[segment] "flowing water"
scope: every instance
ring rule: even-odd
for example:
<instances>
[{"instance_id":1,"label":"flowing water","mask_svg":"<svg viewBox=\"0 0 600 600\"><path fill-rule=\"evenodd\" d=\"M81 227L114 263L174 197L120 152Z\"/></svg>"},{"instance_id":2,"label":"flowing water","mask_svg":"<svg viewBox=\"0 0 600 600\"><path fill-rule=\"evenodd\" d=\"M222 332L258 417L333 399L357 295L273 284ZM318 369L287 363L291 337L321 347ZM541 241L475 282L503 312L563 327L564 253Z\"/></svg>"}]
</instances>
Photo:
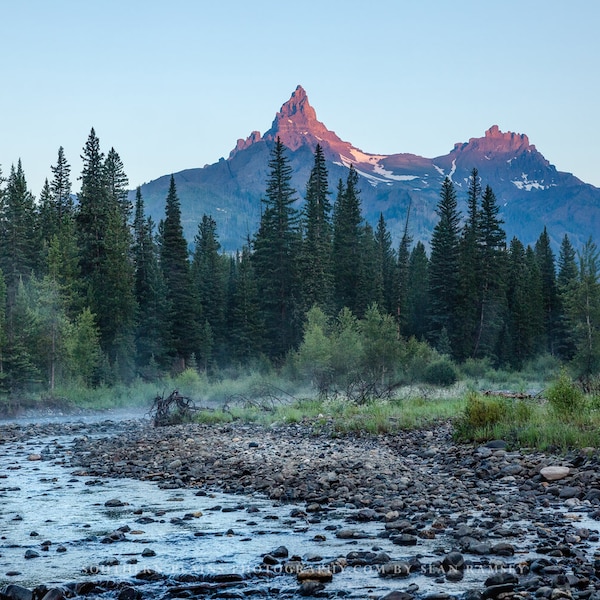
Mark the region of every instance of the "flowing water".
<instances>
[{"instance_id":1,"label":"flowing water","mask_svg":"<svg viewBox=\"0 0 600 600\"><path fill-rule=\"evenodd\" d=\"M394 561L417 556L423 564L431 564L452 548L452 541L444 539L420 540L418 546L403 548L380 536L384 526L380 523L357 523L350 521L353 511L341 506L317 515L292 516L294 509L303 510L305 505L276 504L265 498L200 492L194 489L165 490L153 483L128 479L97 479L80 475L69 464L69 446L75 435L39 438L0 445L0 589L11 582L32 588L43 583L49 587L77 581L130 580L141 570L151 569L168 576L230 574L248 575L258 570L263 556L284 545L305 564L319 565L356 551L386 552ZM472 588L481 589L482 583L490 573L489 565L475 564L460 582L454 583L421 574L402 579L381 578L375 566L344 568L327 587L327 594L356 598L379 597L392 590L419 589L419 595L446 592L456 596ZM277 577L277 590L292 597L299 585L291 574ZM268 598L275 581L270 579L259 585L254 593ZM339 539L335 531L353 529L360 533L360 539ZM586 515L575 515L579 526L596 526L595 522L582 521ZM29 550L38 556L25 559ZM40 454L42 460L30 460Z\"/></svg>"}]
</instances>

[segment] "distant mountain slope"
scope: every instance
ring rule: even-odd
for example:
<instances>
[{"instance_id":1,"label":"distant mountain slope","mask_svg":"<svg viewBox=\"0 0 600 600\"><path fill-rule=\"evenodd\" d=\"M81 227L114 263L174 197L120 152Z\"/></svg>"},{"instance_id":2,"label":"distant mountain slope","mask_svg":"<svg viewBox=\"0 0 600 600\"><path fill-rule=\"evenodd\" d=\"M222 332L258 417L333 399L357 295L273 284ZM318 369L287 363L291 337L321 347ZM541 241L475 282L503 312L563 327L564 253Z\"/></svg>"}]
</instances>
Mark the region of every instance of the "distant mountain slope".
<instances>
[{"instance_id":1,"label":"distant mountain slope","mask_svg":"<svg viewBox=\"0 0 600 600\"><path fill-rule=\"evenodd\" d=\"M190 169L174 174L182 210L182 218L187 239L192 242L203 214L211 214L217 222L221 244L226 251L236 250L257 230L268 171L268 163L274 142L279 137L288 149L299 206L302 202L317 143L321 144L327 161L333 202L338 180L346 178L351 163L360 174L362 208L366 219L373 224L383 214L395 239L401 236L409 204L411 208L409 225L413 239L428 242L437 218L435 212L441 185L445 176L449 176L456 185L460 206L464 208L468 178L474 166L478 169L484 186L490 184L497 197L508 238L516 236L526 244L534 243L545 225L557 246L566 232L576 246L600 232L600 189L581 181L571 174L557 171L529 141L526 135L501 131L494 125L482 137L459 143L446 155L430 159L407 153L388 155L369 154L344 141L318 120L303 88L299 85L277 114L270 129L262 135L257 131L238 141L230 156L204 168ZM164 206L170 174L145 184L142 191L147 211L157 223L164 215Z\"/></svg>"}]
</instances>

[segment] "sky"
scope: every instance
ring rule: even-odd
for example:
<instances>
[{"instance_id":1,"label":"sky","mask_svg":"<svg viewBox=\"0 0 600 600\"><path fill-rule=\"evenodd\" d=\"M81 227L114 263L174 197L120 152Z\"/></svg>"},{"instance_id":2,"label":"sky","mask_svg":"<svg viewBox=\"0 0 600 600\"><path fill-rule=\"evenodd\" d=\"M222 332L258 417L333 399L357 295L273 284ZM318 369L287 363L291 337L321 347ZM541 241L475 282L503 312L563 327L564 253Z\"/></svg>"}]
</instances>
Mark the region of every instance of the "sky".
<instances>
[{"instance_id":1,"label":"sky","mask_svg":"<svg viewBox=\"0 0 600 600\"><path fill-rule=\"evenodd\" d=\"M558 170L570 172L586 182L600 187L600 3L596 0L504 0L498 3L485 0L305 0L299 3L276 0L105 0L98 2L74 0L2 2L2 33L0 37L0 167L5 178L20 158L30 190L37 198L62 145L72 170L73 191L78 192L82 149L93 126L105 154L112 146L121 157L132 188L164 175L217 162L254 130L264 133L298 84L303 86L320 122L362 151L375 154L412 153L431 158L447 154L456 144L480 136L495 123L503 131L523 133Z\"/></svg>"}]
</instances>

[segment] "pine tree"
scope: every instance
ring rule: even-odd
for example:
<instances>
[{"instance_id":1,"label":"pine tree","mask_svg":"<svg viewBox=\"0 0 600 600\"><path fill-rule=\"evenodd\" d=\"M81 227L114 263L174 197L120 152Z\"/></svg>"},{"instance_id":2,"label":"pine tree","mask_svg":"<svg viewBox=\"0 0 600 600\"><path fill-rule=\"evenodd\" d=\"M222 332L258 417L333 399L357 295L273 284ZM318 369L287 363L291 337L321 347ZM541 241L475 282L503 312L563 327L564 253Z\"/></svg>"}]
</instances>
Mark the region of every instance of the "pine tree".
<instances>
[{"instance_id":1,"label":"pine tree","mask_svg":"<svg viewBox=\"0 0 600 600\"><path fill-rule=\"evenodd\" d=\"M265 327L260 310L259 294L249 244L246 244L236 259L237 267L231 271L231 279L236 278L229 285L230 292L228 337L230 356L233 361L238 361L242 364L247 364L252 360L257 358L264 349L265 341Z\"/></svg>"},{"instance_id":2,"label":"pine tree","mask_svg":"<svg viewBox=\"0 0 600 600\"><path fill-rule=\"evenodd\" d=\"M57 222L61 223L65 217L69 218L73 216L74 210L74 205L71 193L71 188L70 173L71 169L65 157L63 146L59 147L57 161L56 165L51 167L53 177L50 188L54 201L56 210Z\"/></svg>"},{"instance_id":3,"label":"pine tree","mask_svg":"<svg viewBox=\"0 0 600 600\"><path fill-rule=\"evenodd\" d=\"M195 238L195 249L191 268L194 288L199 300L201 314L204 321L203 329L206 335L202 337L211 340L210 351L211 357L215 354L219 354L223 346L225 334L225 306L226 260L219 254L220 246L218 239L216 220L204 214L198 226L198 232ZM211 361L200 351L199 358L206 367ZM210 348L206 341L203 345L205 349ZM210 329L210 337L208 333L207 323Z\"/></svg>"},{"instance_id":4,"label":"pine tree","mask_svg":"<svg viewBox=\"0 0 600 600\"><path fill-rule=\"evenodd\" d=\"M99 140L92 129L83 151L84 164L81 177L81 191L79 197L79 208L76 218L78 229L81 275L85 289L88 303L95 317L100 333L101 346L108 359L110 367L117 370L116 376L129 377L133 374L132 365L134 327L136 306L133 289L133 266L130 254L131 236L129 228L124 218L119 194L115 192L114 180L125 181L123 172L117 178L111 171L120 171L118 156L112 149L108 167L100 148Z\"/></svg>"},{"instance_id":5,"label":"pine tree","mask_svg":"<svg viewBox=\"0 0 600 600\"><path fill-rule=\"evenodd\" d=\"M5 351L7 340L6 305L7 303L7 291L4 276L2 271L0 268L0 389L4 389L4 385L3 383L6 375L4 365L5 355Z\"/></svg>"},{"instance_id":6,"label":"pine tree","mask_svg":"<svg viewBox=\"0 0 600 600\"><path fill-rule=\"evenodd\" d=\"M367 309L373 304L381 306L383 299L383 286L381 256L372 226L365 222L360 238L359 256L359 261L356 267L358 274L358 284L356 292L355 311L357 316L362 317Z\"/></svg>"},{"instance_id":7,"label":"pine tree","mask_svg":"<svg viewBox=\"0 0 600 600\"><path fill-rule=\"evenodd\" d=\"M137 305L136 330L135 335L136 357L138 368L142 374L146 373L151 377L156 374L150 372L153 365L165 365L166 354L165 341L168 337L165 324L167 309L166 290L162 272L159 267L158 254L158 248L154 239L154 225L150 217L146 218L144 210L144 203L139 186L136 191L136 196L133 226L134 293Z\"/></svg>"},{"instance_id":8,"label":"pine tree","mask_svg":"<svg viewBox=\"0 0 600 600\"><path fill-rule=\"evenodd\" d=\"M104 168L106 181L108 188L108 194L110 205L118 207L124 223L128 222L133 208L129 199L128 186L129 182L124 170L124 166L120 157L113 147L111 148L106 157Z\"/></svg>"},{"instance_id":9,"label":"pine tree","mask_svg":"<svg viewBox=\"0 0 600 600\"><path fill-rule=\"evenodd\" d=\"M479 245L480 235L480 214L481 186L477 169L473 169L469 181L467 208L467 217L461 232L459 248L459 295L456 309L457 319L457 330L454 341L455 342L454 357L460 361L473 356L479 321L479 299L481 286L480 282L481 278Z\"/></svg>"},{"instance_id":10,"label":"pine tree","mask_svg":"<svg viewBox=\"0 0 600 600\"><path fill-rule=\"evenodd\" d=\"M557 288L555 259L550 244L550 238L545 227L544 230L536 242L535 247L535 255L537 259L541 276L543 304L542 309L544 318L545 340L546 351L551 354L555 354L556 339L560 308Z\"/></svg>"},{"instance_id":11,"label":"pine tree","mask_svg":"<svg viewBox=\"0 0 600 600\"><path fill-rule=\"evenodd\" d=\"M586 383L600 370L600 252L597 246L590 237L579 254L579 261L578 276L570 285L565 295L566 310L573 334L573 339L576 350L573 360L573 364L577 371L579 378Z\"/></svg>"},{"instance_id":12,"label":"pine tree","mask_svg":"<svg viewBox=\"0 0 600 600\"><path fill-rule=\"evenodd\" d=\"M410 260L412 239L408 229L410 210L409 206L403 234L399 246L397 257L397 264L395 276L395 305L393 309L398 327L399 333L405 334L409 318L409 301L410 289L409 278Z\"/></svg>"},{"instance_id":13,"label":"pine tree","mask_svg":"<svg viewBox=\"0 0 600 600\"><path fill-rule=\"evenodd\" d=\"M541 281L537 264L534 260L528 260L524 246L517 238L513 238L510 245L508 267L507 290L507 347L501 354L501 363L506 364L515 369L521 369L525 361L534 355L539 345L539 338L541 331L540 309L541 295Z\"/></svg>"},{"instance_id":14,"label":"pine tree","mask_svg":"<svg viewBox=\"0 0 600 600\"><path fill-rule=\"evenodd\" d=\"M478 298L478 321L473 352L473 356L491 356L497 343L497 337L502 327L506 305L505 301L506 241L505 233L501 226L503 222L498 216L499 210L494 193L488 184L482 197L479 232L480 236L478 242L480 260L479 264L481 277Z\"/></svg>"},{"instance_id":15,"label":"pine tree","mask_svg":"<svg viewBox=\"0 0 600 600\"><path fill-rule=\"evenodd\" d=\"M0 267L3 271L8 291L10 305L14 299L17 287L21 279L30 277L40 266L40 246L38 238L37 217L33 196L28 189L20 159L16 167L12 167L7 183L0 214Z\"/></svg>"},{"instance_id":16,"label":"pine tree","mask_svg":"<svg viewBox=\"0 0 600 600\"><path fill-rule=\"evenodd\" d=\"M428 273L429 279L430 338L435 343L444 329L446 331L452 348L458 345L459 328L458 324L457 305L459 298L460 233L460 215L457 208L456 193L452 181L447 177L443 182L437 209L438 221L433 230L431 242L431 253Z\"/></svg>"},{"instance_id":17,"label":"pine tree","mask_svg":"<svg viewBox=\"0 0 600 600\"><path fill-rule=\"evenodd\" d=\"M199 340L199 315L197 298L194 294L189 262L187 244L183 234L180 204L173 175L171 177L165 208L165 218L161 225L160 254L160 263L166 286L166 295L168 303L168 324L170 353L175 360L178 369L184 370L198 346Z\"/></svg>"},{"instance_id":18,"label":"pine tree","mask_svg":"<svg viewBox=\"0 0 600 600\"><path fill-rule=\"evenodd\" d=\"M291 187L292 169L286 154L286 148L278 137L269 162L270 173L267 182L266 196L263 200L264 208L259 228L254 240L254 252L253 257L263 317L267 330L267 352L271 359L281 360L288 351L299 343L301 335L301 318L299 265L298 261L300 250L299 215L294 207L296 191Z\"/></svg>"},{"instance_id":19,"label":"pine tree","mask_svg":"<svg viewBox=\"0 0 600 600\"><path fill-rule=\"evenodd\" d=\"M108 198L108 189L106 183L104 167L104 155L100 149L100 142L93 128L92 129L83 150L83 168L81 176L81 188L78 198L78 209L76 217L77 228L79 239L81 276L88 287L91 276L100 268L105 258L106 245L104 237L107 229L110 214ZM90 290L92 296L96 290Z\"/></svg>"},{"instance_id":20,"label":"pine tree","mask_svg":"<svg viewBox=\"0 0 600 600\"><path fill-rule=\"evenodd\" d=\"M414 337L420 340L424 340L429 329L430 297L430 277L429 273L430 262L427 256L425 247L422 242L417 242L410 255L407 276L406 319L405 330L400 332L406 337Z\"/></svg>"},{"instance_id":21,"label":"pine tree","mask_svg":"<svg viewBox=\"0 0 600 600\"><path fill-rule=\"evenodd\" d=\"M559 253L558 264L557 284L558 298L560 306L557 327L557 353L564 360L571 360L575 354L576 350L575 344L570 325L568 319L566 306L568 293L578 276L578 270L576 260L576 252L571 243L566 233L562 240Z\"/></svg>"},{"instance_id":22,"label":"pine tree","mask_svg":"<svg viewBox=\"0 0 600 600\"><path fill-rule=\"evenodd\" d=\"M391 235L387 228L385 220L381 212L374 235L376 251L378 257L377 261L380 269L379 279L381 283L381 290L377 290L377 296L371 301L377 301L385 312L392 315L396 314L397 302L398 276L400 271L404 273L399 265L399 258L393 248ZM410 239L406 229L400 247L401 249L410 244ZM406 256L406 262L408 262L408 256Z\"/></svg>"},{"instance_id":23,"label":"pine tree","mask_svg":"<svg viewBox=\"0 0 600 600\"><path fill-rule=\"evenodd\" d=\"M331 220L331 205L329 200L328 175L324 156L321 146L317 143L314 159L314 164L307 184L303 217L303 227L304 235L302 253L302 269L301 267L304 312L308 311L312 306L317 305L329 312L332 306L333 284L333 276L331 268L332 227Z\"/></svg>"},{"instance_id":24,"label":"pine tree","mask_svg":"<svg viewBox=\"0 0 600 600\"><path fill-rule=\"evenodd\" d=\"M358 175L354 167L350 166L346 183L339 182L337 196L334 206L333 222L334 226L333 239L333 250L332 260L334 275L334 302L337 311L346 306L352 313L357 314L360 279L360 273L357 268L361 260L362 237L364 230L362 223L358 184Z\"/></svg>"}]
</instances>

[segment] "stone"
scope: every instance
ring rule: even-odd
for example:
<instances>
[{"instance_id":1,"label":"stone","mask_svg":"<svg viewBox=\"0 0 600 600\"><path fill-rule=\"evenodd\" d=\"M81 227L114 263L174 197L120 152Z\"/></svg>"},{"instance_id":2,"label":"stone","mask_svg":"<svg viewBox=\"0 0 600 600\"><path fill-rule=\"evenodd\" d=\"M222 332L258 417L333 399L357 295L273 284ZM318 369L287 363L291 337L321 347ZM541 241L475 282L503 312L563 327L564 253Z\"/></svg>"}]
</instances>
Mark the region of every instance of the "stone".
<instances>
[{"instance_id":1,"label":"stone","mask_svg":"<svg viewBox=\"0 0 600 600\"><path fill-rule=\"evenodd\" d=\"M13 600L33 600L33 592L27 588L17 585L13 584L9 584L4 591L4 595Z\"/></svg>"},{"instance_id":2,"label":"stone","mask_svg":"<svg viewBox=\"0 0 600 600\"><path fill-rule=\"evenodd\" d=\"M109 508L116 507L120 507L125 506L125 503L119 499L114 498L116 499L109 499L109 500L105 502L104 506Z\"/></svg>"},{"instance_id":3,"label":"stone","mask_svg":"<svg viewBox=\"0 0 600 600\"><path fill-rule=\"evenodd\" d=\"M27 559L31 559L39 557L40 555L39 553L31 549L28 549L25 553L24 558Z\"/></svg>"},{"instance_id":4,"label":"stone","mask_svg":"<svg viewBox=\"0 0 600 600\"><path fill-rule=\"evenodd\" d=\"M50 588L42 598L42 600L63 600L65 596L64 595L63 590L62 590L58 588Z\"/></svg>"},{"instance_id":5,"label":"stone","mask_svg":"<svg viewBox=\"0 0 600 600\"><path fill-rule=\"evenodd\" d=\"M569 467L559 466L548 466L540 469L540 474L548 481L556 481L564 478L568 476L570 472Z\"/></svg>"},{"instance_id":6,"label":"stone","mask_svg":"<svg viewBox=\"0 0 600 600\"><path fill-rule=\"evenodd\" d=\"M383 577L402 578L410 576L410 567L408 563L397 561L392 561L388 563L381 566L378 570L379 575Z\"/></svg>"}]
</instances>

